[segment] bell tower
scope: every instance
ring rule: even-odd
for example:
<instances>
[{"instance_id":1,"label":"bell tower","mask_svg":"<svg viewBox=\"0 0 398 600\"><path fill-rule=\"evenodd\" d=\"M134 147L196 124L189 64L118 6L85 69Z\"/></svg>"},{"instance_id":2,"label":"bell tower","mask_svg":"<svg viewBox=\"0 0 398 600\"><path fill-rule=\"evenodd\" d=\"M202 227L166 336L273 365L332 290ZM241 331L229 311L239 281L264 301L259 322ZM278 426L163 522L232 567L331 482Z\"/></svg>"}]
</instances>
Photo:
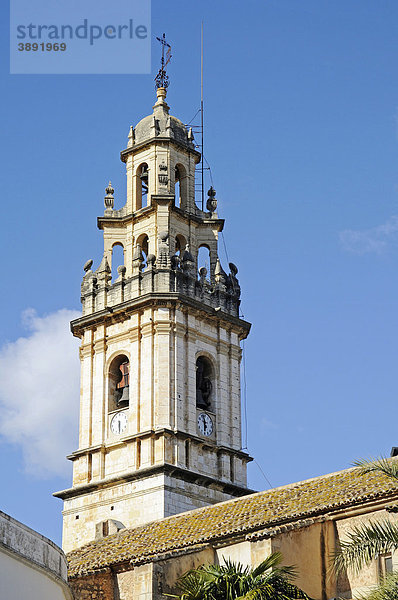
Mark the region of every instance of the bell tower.
<instances>
[{"instance_id":1,"label":"bell tower","mask_svg":"<svg viewBox=\"0 0 398 600\"><path fill-rule=\"evenodd\" d=\"M178 119L170 115L164 87L159 87L153 113L130 129L127 148L120 153L127 171L127 200L122 208L114 209L114 190L110 183L106 190L104 215L98 218L98 226L104 233L104 254L96 270L92 270L93 260L86 261L81 289L82 317L71 323L72 333L80 338L81 384L79 448L68 457L73 463L73 483L71 488L54 494L64 500L64 550L68 551L115 531L248 493L245 467L251 459L242 449L241 434L240 380L241 342L248 334L251 325L239 317L240 291L236 266L230 262L228 274L222 269L218 253L218 236L225 222L217 216L216 192L210 187L205 213L197 207L195 201L195 168L201 157L195 146L192 132ZM116 245L123 248L124 263L118 267L117 276L112 279L112 261ZM208 267L198 263L200 247L208 254Z\"/></svg>"}]
</instances>

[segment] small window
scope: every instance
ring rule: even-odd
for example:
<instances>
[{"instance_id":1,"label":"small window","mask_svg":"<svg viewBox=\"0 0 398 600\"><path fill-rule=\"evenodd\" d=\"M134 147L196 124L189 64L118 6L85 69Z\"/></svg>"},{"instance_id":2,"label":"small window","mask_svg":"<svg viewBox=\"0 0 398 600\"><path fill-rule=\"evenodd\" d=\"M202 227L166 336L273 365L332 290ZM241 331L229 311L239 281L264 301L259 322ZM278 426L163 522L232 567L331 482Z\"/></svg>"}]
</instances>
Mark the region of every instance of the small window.
<instances>
[{"instance_id":1,"label":"small window","mask_svg":"<svg viewBox=\"0 0 398 600\"><path fill-rule=\"evenodd\" d=\"M199 356L196 362L196 406L199 408L210 411L214 409L213 404L214 404L213 397L213 369L209 360L203 356Z\"/></svg>"},{"instance_id":2,"label":"small window","mask_svg":"<svg viewBox=\"0 0 398 600\"><path fill-rule=\"evenodd\" d=\"M116 520L110 519L97 523L95 526L95 538L98 539L103 538L116 533L121 530L125 528L124 524Z\"/></svg>"},{"instance_id":3,"label":"small window","mask_svg":"<svg viewBox=\"0 0 398 600\"><path fill-rule=\"evenodd\" d=\"M386 554L384 555L380 555L379 558L379 575L380 579L381 579L385 578L388 574L393 572L393 564L392 555L390 554Z\"/></svg>"}]
</instances>

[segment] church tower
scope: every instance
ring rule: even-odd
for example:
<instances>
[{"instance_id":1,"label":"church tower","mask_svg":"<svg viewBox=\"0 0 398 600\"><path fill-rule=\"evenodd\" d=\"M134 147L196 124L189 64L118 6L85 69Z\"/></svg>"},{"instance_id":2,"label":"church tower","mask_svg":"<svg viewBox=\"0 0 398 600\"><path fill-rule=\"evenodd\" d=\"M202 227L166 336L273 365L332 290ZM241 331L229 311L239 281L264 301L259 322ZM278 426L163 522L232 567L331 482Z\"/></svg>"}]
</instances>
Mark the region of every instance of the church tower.
<instances>
[{"instance_id":1,"label":"church tower","mask_svg":"<svg viewBox=\"0 0 398 600\"><path fill-rule=\"evenodd\" d=\"M250 325L239 317L240 293L236 266L230 262L228 274L222 268L218 253L218 236L225 222L217 216L217 204L214 188L209 189L205 212L195 204L195 168L202 158L195 145L192 131L169 113L165 87L159 87L153 113L130 129L127 148L120 153L127 170L127 200L121 209L114 209L114 191L110 183L106 190L104 214L97 220L104 237L104 253L97 270L92 270L93 260L87 261L81 289L82 317L71 323L72 333L80 338L81 384L79 448L68 457L73 463L73 486L54 495L64 500L64 550L68 551L112 532L248 493L246 471L249 455L242 451L240 381L241 342L248 334ZM112 280L112 260L116 245L123 249L124 262ZM208 268L198 262L199 249L204 247L208 253Z\"/></svg>"}]
</instances>

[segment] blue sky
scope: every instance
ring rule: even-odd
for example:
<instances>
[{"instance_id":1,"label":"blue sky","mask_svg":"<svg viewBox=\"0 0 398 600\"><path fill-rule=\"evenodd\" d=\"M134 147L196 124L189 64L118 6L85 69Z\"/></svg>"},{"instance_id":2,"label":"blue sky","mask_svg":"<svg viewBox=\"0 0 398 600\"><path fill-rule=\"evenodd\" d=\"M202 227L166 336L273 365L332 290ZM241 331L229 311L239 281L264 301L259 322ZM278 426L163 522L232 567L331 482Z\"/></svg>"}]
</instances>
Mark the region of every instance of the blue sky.
<instances>
[{"instance_id":1,"label":"blue sky","mask_svg":"<svg viewBox=\"0 0 398 600\"><path fill-rule=\"evenodd\" d=\"M397 411L398 305L398 123L398 4L381 0L294 0L193 2L152 0L152 35L166 33L174 46L168 98L172 113L188 123L197 110L200 99L200 22L205 22L205 152L212 169L221 215L226 219L225 236L229 259L238 264L244 316L254 324L246 346L248 448L274 487L347 467L357 458L388 453L398 442ZM0 444L3 481L0 508L60 543L62 505L50 492L70 486L69 468L59 473L51 443L60 436L67 452L75 450L77 393L68 410L69 391L78 385L68 374L75 369L77 351L74 340L64 341L70 313L79 310L82 266L90 256L98 263L102 250L101 234L96 227L96 217L103 212L104 187L111 178L118 208L125 202L125 171L118 152L126 146L129 127L151 111L154 100L153 78L158 67L158 48L153 45L153 75L41 75L8 75L8 14L3 3L0 42L2 48L1 85L2 139L0 154L2 190L2 270L0 371L2 378L0 425ZM249 484L257 490L268 486L256 464L250 465ZM65 385L52 390L50 380L41 375L49 363ZM25 357L40 357L38 369L23 366Z\"/></svg>"}]
</instances>

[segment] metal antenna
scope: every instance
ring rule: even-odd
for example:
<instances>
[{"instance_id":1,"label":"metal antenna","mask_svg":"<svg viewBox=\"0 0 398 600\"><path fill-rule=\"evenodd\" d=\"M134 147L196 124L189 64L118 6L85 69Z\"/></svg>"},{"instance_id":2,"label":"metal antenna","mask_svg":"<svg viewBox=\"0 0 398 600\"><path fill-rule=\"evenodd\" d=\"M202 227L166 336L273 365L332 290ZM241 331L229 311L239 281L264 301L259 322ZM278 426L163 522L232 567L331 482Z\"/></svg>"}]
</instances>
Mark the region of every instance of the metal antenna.
<instances>
[{"instance_id":1,"label":"metal antenna","mask_svg":"<svg viewBox=\"0 0 398 600\"><path fill-rule=\"evenodd\" d=\"M204 118L203 109L204 105L203 98L203 20L201 26L201 154L202 152L201 161L201 202L202 206L201 207L202 211L204 211Z\"/></svg>"},{"instance_id":2,"label":"metal antenna","mask_svg":"<svg viewBox=\"0 0 398 600\"><path fill-rule=\"evenodd\" d=\"M155 78L156 88L164 87L166 90L169 85L169 78L166 72L166 68L172 57L171 50L171 46L166 40L165 32L161 38L157 37L155 38L161 43L162 49L161 66ZM166 56L165 55L165 47L167 47Z\"/></svg>"}]
</instances>

